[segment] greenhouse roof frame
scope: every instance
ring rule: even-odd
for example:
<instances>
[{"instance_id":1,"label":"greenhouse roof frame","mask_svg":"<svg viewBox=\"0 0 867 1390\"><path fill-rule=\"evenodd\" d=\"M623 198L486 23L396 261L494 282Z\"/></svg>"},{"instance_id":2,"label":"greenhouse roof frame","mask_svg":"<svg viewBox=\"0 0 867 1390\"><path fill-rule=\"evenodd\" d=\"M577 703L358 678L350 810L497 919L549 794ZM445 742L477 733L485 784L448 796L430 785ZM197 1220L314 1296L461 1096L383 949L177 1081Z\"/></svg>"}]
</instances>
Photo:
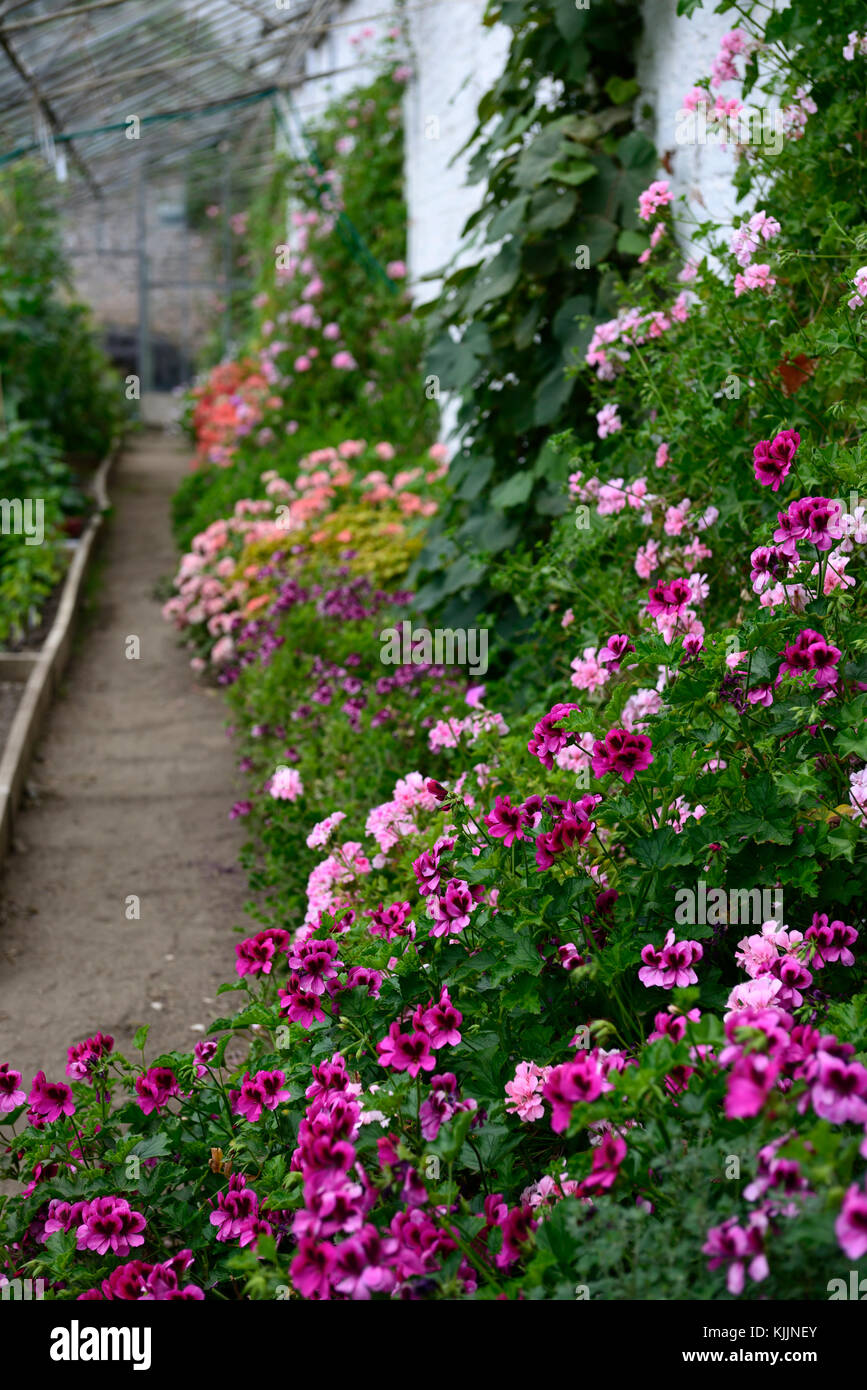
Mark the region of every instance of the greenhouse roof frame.
<instances>
[{"instance_id":1,"label":"greenhouse roof frame","mask_svg":"<svg viewBox=\"0 0 867 1390\"><path fill-rule=\"evenodd\" d=\"M331 27L342 0L205 0L15 0L0 2L0 166L29 154L40 155L55 168L69 200L100 198L139 179L144 164L152 174L163 162L171 165L186 146L249 149L275 94L303 82L305 53Z\"/></svg>"}]
</instances>

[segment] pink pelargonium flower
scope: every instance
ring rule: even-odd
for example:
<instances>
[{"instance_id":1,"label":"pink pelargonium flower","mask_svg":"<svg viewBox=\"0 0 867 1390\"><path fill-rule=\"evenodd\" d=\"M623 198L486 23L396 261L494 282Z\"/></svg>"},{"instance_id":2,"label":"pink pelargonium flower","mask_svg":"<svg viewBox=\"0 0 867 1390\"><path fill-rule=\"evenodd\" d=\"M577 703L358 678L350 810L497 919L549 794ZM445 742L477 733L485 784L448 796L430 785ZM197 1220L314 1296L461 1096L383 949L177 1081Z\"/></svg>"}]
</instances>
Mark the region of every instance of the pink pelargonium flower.
<instances>
[{"instance_id":1,"label":"pink pelargonium flower","mask_svg":"<svg viewBox=\"0 0 867 1390\"><path fill-rule=\"evenodd\" d=\"M800 444L800 434L794 430L786 430L777 434L772 441L762 440L754 446L754 468L757 481L763 486L770 486L772 491L776 492L791 470L796 452Z\"/></svg>"},{"instance_id":2,"label":"pink pelargonium flower","mask_svg":"<svg viewBox=\"0 0 867 1390\"><path fill-rule=\"evenodd\" d=\"M26 1094L21 1086L22 1074L10 1068L9 1064L4 1062L0 1066L0 1113L9 1113L26 1102Z\"/></svg>"},{"instance_id":3,"label":"pink pelargonium flower","mask_svg":"<svg viewBox=\"0 0 867 1390\"><path fill-rule=\"evenodd\" d=\"M114 1196L104 1196L95 1199L84 1206L76 1234L77 1249L81 1251L90 1250L101 1255L110 1253L121 1256L129 1254L131 1248L144 1244L145 1217L140 1213L132 1211L126 1199Z\"/></svg>"},{"instance_id":4,"label":"pink pelargonium flower","mask_svg":"<svg viewBox=\"0 0 867 1390\"><path fill-rule=\"evenodd\" d=\"M598 778L612 772L621 776L625 782L630 783L637 773L647 768L654 760L651 739L647 736L615 728L607 733L603 740L594 741L592 764L594 776Z\"/></svg>"},{"instance_id":5,"label":"pink pelargonium flower","mask_svg":"<svg viewBox=\"0 0 867 1390\"><path fill-rule=\"evenodd\" d=\"M551 1067L541 1068L532 1062L522 1062L517 1065L514 1079L505 1084L505 1091L508 1098L505 1108L507 1112L517 1114L522 1121L531 1122L542 1118L544 1114L544 1105L542 1095L542 1088L551 1072Z\"/></svg>"},{"instance_id":6,"label":"pink pelargonium flower","mask_svg":"<svg viewBox=\"0 0 867 1390\"><path fill-rule=\"evenodd\" d=\"M233 1109L251 1122L257 1122L265 1109L272 1111L276 1110L278 1104L290 1098L290 1093L285 1084L285 1073L280 1070L271 1072L262 1070L251 1076L248 1071L242 1080L240 1091L232 1093Z\"/></svg>"},{"instance_id":7,"label":"pink pelargonium flower","mask_svg":"<svg viewBox=\"0 0 867 1390\"><path fill-rule=\"evenodd\" d=\"M29 1120L37 1126L52 1122L63 1116L71 1117L75 1112L75 1105L71 1088L64 1082L47 1082L44 1071L39 1071L35 1077L27 1101L30 1108Z\"/></svg>"},{"instance_id":8,"label":"pink pelargonium flower","mask_svg":"<svg viewBox=\"0 0 867 1390\"><path fill-rule=\"evenodd\" d=\"M849 1259L858 1260L867 1253L867 1193L854 1184L847 1189L838 1217L835 1222L835 1233L841 1248Z\"/></svg>"}]
</instances>

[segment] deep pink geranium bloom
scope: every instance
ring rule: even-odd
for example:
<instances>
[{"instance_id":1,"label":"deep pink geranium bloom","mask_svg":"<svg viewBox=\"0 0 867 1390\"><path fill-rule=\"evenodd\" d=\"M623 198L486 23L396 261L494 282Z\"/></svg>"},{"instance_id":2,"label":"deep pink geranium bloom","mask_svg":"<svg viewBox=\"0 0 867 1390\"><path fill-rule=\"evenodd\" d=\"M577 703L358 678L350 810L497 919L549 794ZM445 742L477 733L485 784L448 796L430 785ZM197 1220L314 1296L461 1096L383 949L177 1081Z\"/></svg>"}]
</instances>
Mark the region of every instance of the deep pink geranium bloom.
<instances>
[{"instance_id":1,"label":"deep pink geranium bloom","mask_svg":"<svg viewBox=\"0 0 867 1390\"><path fill-rule=\"evenodd\" d=\"M525 815L521 806L512 806L509 796L497 796L492 811L484 816L484 821L492 836L503 839L505 847L511 847L515 840L524 838Z\"/></svg>"},{"instance_id":2,"label":"deep pink geranium bloom","mask_svg":"<svg viewBox=\"0 0 867 1390\"><path fill-rule=\"evenodd\" d=\"M169 1099L180 1094L179 1084L171 1069L165 1067L149 1068L142 1076L136 1078L135 1083L138 1103L145 1115L149 1114L154 1110L158 1111L167 1105Z\"/></svg>"},{"instance_id":3,"label":"deep pink geranium bloom","mask_svg":"<svg viewBox=\"0 0 867 1390\"><path fill-rule=\"evenodd\" d=\"M397 1071L407 1071L411 1077L415 1078L421 1070L431 1071L435 1068L436 1060L431 1048L431 1041L427 1034L421 1031L405 1034L396 1031L397 1025L393 1023L387 1037L378 1044L381 1064Z\"/></svg>"},{"instance_id":4,"label":"deep pink geranium bloom","mask_svg":"<svg viewBox=\"0 0 867 1390\"><path fill-rule=\"evenodd\" d=\"M645 735L631 733L624 729L613 729L606 734L604 740L595 740L593 748L592 765L595 778L611 772L619 773L625 782L631 782L638 771L645 770L653 761L651 738Z\"/></svg>"},{"instance_id":5,"label":"deep pink geranium bloom","mask_svg":"<svg viewBox=\"0 0 867 1390\"><path fill-rule=\"evenodd\" d=\"M87 1080L92 1064L113 1050L114 1041L113 1037L99 1032L94 1036L76 1044L72 1044L68 1049L68 1062L66 1070L67 1076L74 1080L83 1081Z\"/></svg>"},{"instance_id":6,"label":"deep pink geranium bloom","mask_svg":"<svg viewBox=\"0 0 867 1390\"><path fill-rule=\"evenodd\" d=\"M811 926L805 932L805 939L814 942L815 950L810 963L817 968L821 968L830 963L839 962L846 966L853 966L855 957L849 948L858 938L858 931L853 927L839 920L829 922L827 914L814 913ZM0 1075L0 1089L2 1089L2 1075Z\"/></svg>"},{"instance_id":7,"label":"deep pink geranium bloom","mask_svg":"<svg viewBox=\"0 0 867 1390\"><path fill-rule=\"evenodd\" d=\"M560 729L556 726L572 712L580 712L580 707L576 704L558 703L534 726L534 734L528 744L528 751L536 757L549 770L553 769L555 756L576 736L571 733Z\"/></svg>"},{"instance_id":8,"label":"deep pink geranium bloom","mask_svg":"<svg viewBox=\"0 0 867 1390\"><path fill-rule=\"evenodd\" d=\"M725 1101L725 1112L728 1119L754 1116L760 1112L780 1072L780 1062L776 1058L759 1053L743 1054L735 1063L729 1075L727 1093Z\"/></svg>"},{"instance_id":9,"label":"deep pink geranium bloom","mask_svg":"<svg viewBox=\"0 0 867 1390\"><path fill-rule=\"evenodd\" d=\"M645 609L651 617L668 616L675 616L692 601L693 596L691 587L687 578L679 577L671 581L660 581L648 591L648 601Z\"/></svg>"},{"instance_id":10,"label":"deep pink geranium bloom","mask_svg":"<svg viewBox=\"0 0 867 1390\"><path fill-rule=\"evenodd\" d=\"M867 1194L853 1184L848 1188L839 1214L835 1223L835 1232L841 1248L850 1260L859 1260L867 1251Z\"/></svg>"},{"instance_id":11,"label":"deep pink geranium bloom","mask_svg":"<svg viewBox=\"0 0 867 1390\"><path fill-rule=\"evenodd\" d=\"M246 1177L242 1174L234 1174L230 1177L228 1189L217 1194L217 1208L210 1213L209 1222L217 1228L217 1240L222 1242L238 1238L249 1223L257 1219L259 1214L257 1193L246 1186Z\"/></svg>"},{"instance_id":12,"label":"deep pink geranium bloom","mask_svg":"<svg viewBox=\"0 0 867 1390\"><path fill-rule=\"evenodd\" d=\"M279 1070L274 1072L260 1071L251 1076L248 1071L242 1081L240 1091L235 1094L234 1109L252 1123L260 1119L264 1109L274 1111L279 1103L290 1098L290 1092L285 1086L285 1073Z\"/></svg>"},{"instance_id":13,"label":"deep pink geranium bloom","mask_svg":"<svg viewBox=\"0 0 867 1390\"><path fill-rule=\"evenodd\" d=\"M44 1071L39 1071L34 1079L27 1101L30 1108L30 1118L32 1123L43 1124L53 1122L62 1115L71 1116L75 1113L75 1106L71 1089L65 1082L47 1082Z\"/></svg>"},{"instance_id":14,"label":"deep pink geranium bloom","mask_svg":"<svg viewBox=\"0 0 867 1390\"><path fill-rule=\"evenodd\" d=\"M9 1113L25 1102L26 1094L21 1086L22 1076L20 1072L11 1069L8 1063L1 1063L0 1068L0 1112Z\"/></svg>"},{"instance_id":15,"label":"deep pink geranium bloom","mask_svg":"<svg viewBox=\"0 0 867 1390\"><path fill-rule=\"evenodd\" d=\"M431 1005L422 1015L422 1027L428 1034L435 1049L448 1045L457 1046L461 1040L459 1029L463 1016L451 1002L447 988L443 987L439 1002Z\"/></svg>"},{"instance_id":16,"label":"deep pink geranium bloom","mask_svg":"<svg viewBox=\"0 0 867 1390\"><path fill-rule=\"evenodd\" d=\"M561 1133L569 1127L573 1105L579 1102L588 1103L594 1101L605 1091L613 1089L611 1084L605 1080L594 1059L586 1055L580 1055L575 1061L559 1065L551 1070L543 1089L543 1098L552 1105L552 1128L555 1133Z\"/></svg>"},{"instance_id":17,"label":"deep pink geranium bloom","mask_svg":"<svg viewBox=\"0 0 867 1390\"><path fill-rule=\"evenodd\" d=\"M862 1125L867 1124L867 1069L857 1061L849 1062L825 1050L818 1054L818 1074L811 1089L810 1098L814 1111L821 1117L835 1124L840 1124L850 1121Z\"/></svg>"},{"instance_id":18,"label":"deep pink geranium bloom","mask_svg":"<svg viewBox=\"0 0 867 1390\"><path fill-rule=\"evenodd\" d=\"M335 1248L330 1242L318 1242L312 1238L305 1237L299 1240L297 1253L290 1267L290 1274L295 1287L305 1299L318 1300L328 1300L331 1295L331 1277L337 1270L337 1258Z\"/></svg>"},{"instance_id":19,"label":"deep pink geranium bloom","mask_svg":"<svg viewBox=\"0 0 867 1390\"><path fill-rule=\"evenodd\" d=\"M757 481L764 486L770 486L773 492L777 492L781 484L789 474L796 453L800 443L800 434L793 430L786 430L777 434L772 441L762 440L754 448L754 468Z\"/></svg>"},{"instance_id":20,"label":"deep pink geranium bloom","mask_svg":"<svg viewBox=\"0 0 867 1390\"><path fill-rule=\"evenodd\" d=\"M314 1021L323 1021L326 1016L321 1007L321 996L301 989L297 973L289 977L288 987L278 989L281 1015L301 1024L304 1028L309 1028Z\"/></svg>"},{"instance_id":21,"label":"deep pink geranium bloom","mask_svg":"<svg viewBox=\"0 0 867 1390\"><path fill-rule=\"evenodd\" d=\"M76 1234L78 1250L90 1250L102 1256L110 1252L119 1256L127 1255L131 1248L144 1243L143 1232L146 1226L145 1217L140 1213L132 1211L126 1199L114 1196L100 1197L85 1205Z\"/></svg>"},{"instance_id":22,"label":"deep pink geranium bloom","mask_svg":"<svg viewBox=\"0 0 867 1390\"><path fill-rule=\"evenodd\" d=\"M369 1224L336 1247L335 1262L331 1277L335 1291L355 1300L369 1300L373 1293L391 1293L396 1283L393 1265L399 1244L394 1237L384 1236L373 1226Z\"/></svg>"},{"instance_id":23,"label":"deep pink geranium bloom","mask_svg":"<svg viewBox=\"0 0 867 1390\"><path fill-rule=\"evenodd\" d=\"M264 930L236 945L236 972L242 977L247 974L271 974L274 959L280 951L285 951L289 942L289 933L282 929L274 928Z\"/></svg>"}]
</instances>

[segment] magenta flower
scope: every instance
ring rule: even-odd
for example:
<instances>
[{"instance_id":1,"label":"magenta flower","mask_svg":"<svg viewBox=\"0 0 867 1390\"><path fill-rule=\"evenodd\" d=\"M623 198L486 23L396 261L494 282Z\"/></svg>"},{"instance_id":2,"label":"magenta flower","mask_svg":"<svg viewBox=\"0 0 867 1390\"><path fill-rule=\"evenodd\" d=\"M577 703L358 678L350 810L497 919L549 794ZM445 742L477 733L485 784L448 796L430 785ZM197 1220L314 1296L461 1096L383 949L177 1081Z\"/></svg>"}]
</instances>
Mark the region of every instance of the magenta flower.
<instances>
[{"instance_id":1,"label":"magenta flower","mask_svg":"<svg viewBox=\"0 0 867 1390\"><path fill-rule=\"evenodd\" d=\"M756 479L762 486L770 486L773 492L777 492L781 484L789 474L796 453L800 443L800 434L793 430L786 430L777 434L772 441L762 440L754 448L754 466Z\"/></svg>"},{"instance_id":2,"label":"magenta flower","mask_svg":"<svg viewBox=\"0 0 867 1390\"><path fill-rule=\"evenodd\" d=\"M336 1272L337 1258L335 1247L328 1242L318 1242L312 1238L302 1237L298 1243L298 1251L290 1266L290 1274L294 1285L303 1298L314 1300L328 1300L331 1295L331 1276Z\"/></svg>"},{"instance_id":3,"label":"magenta flower","mask_svg":"<svg viewBox=\"0 0 867 1390\"><path fill-rule=\"evenodd\" d=\"M170 1098L181 1095L179 1084L171 1069L164 1067L149 1068L143 1075L136 1078L135 1082L138 1104L145 1115L159 1111L167 1105Z\"/></svg>"},{"instance_id":4,"label":"magenta flower","mask_svg":"<svg viewBox=\"0 0 867 1390\"><path fill-rule=\"evenodd\" d=\"M95 1299L137 1301L168 1301L203 1300L205 1296L201 1288L193 1284L181 1285L180 1276L193 1262L193 1253L187 1248L163 1263L153 1265L137 1260L118 1267L102 1282L101 1289L92 1289L79 1296L80 1300Z\"/></svg>"},{"instance_id":5,"label":"magenta flower","mask_svg":"<svg viewBox=\"0 0 867 1390\"><path fill-rule=\"evenodd\" d=\"M233 1092L233 1109L251 1122L259 1121L264 1109L275 1111L279 1103L290 1099L290 1092L285 1086L285 1075L283 1071L278 1070L273 1072L259 1071L252 1077L248 1071L242 1081L240 1092Z\"/></svg>"},{"instance_id":6,"label":"magenta flower","mask_svg":"<svg viewBox=\"0 0 867 1390\"><path fill-rule=\"evenodd\" d=\"M122 1256L129 1254L131 1248L144 1243L143 1231L146 1225L145 1217L140 1213L132 1211L127 1200L116 1196L100 1197L85 1205L76 1234L77 1248L81 1250L90 1250L101 1255L110 1253Z\"/></svg>"},{"instance_id":7,"label":"magenta flower","mask_svg":"<svg viewBox=\"0 0 867 1390\"><path fill-rule=\"evenodd\" d=\"M549 770L553 769L555 756L576 736L557 727L561 721L574 711L580 712L580 707L575 704L558 703L535 725L533 737L528 744L528 751L539 759L543 766Z\"/></svg>"},{"instance_id":8,"label":"magenta flower","mask_svg":"<svg viewBox=\"0 0 867 1390\"><path fill-rule=\"evenodd\" d=\"M523 809L519 806L512 806L509 796L497 796L492 811L484 816L485 823L493 837L503 839L505 847L511 847L515 839L524 839L524 828L526 821Z\"/></svg>"},{"instance_id":9,"label":"magenta flower","mask_svg":"<svg viewBox=\"0 0 867 1390\"><path fill-rule=\"evenodd\" d=\"M395 1022L390 1027L387 1036L377 1044L380 1064L396 1071L407 1071L411 1077L416 1078L421 1070L432 1071L437 1063L431 1048L431 1041L427 1034L421 1031L403 1034L399 1030L399 1023Z\"/></svg>"},{"instance_id":10,"label":"magenta flower","mask_svg":"<svg viewBox=\"0 0 867 1390\"><path fill-rule=\"evenodd\" d=\"M71 1116L76 1112L71 1088L63 1082L47 1082L44 1071L39 1071L34 1079L27 1101L30 1108L29 1120L38 1126L55 1121L62 1115Z\"/></svg>"},{"instance_id":11,"label":"magenta flower","mask_svg":"<svg viewBox=\"0 0 867 1390\"><path fill-rule=\"evenodd\" d=\"M760 1112L780 1072L780 1062L775 1058L759 1053L745 1053L738 1058L729 1074L724 1108L727 1119L751 1117Z\"/></svg>"},{"instance_id":12,"label":"magenta flower","mask_svg":"<svg viewBox=\"0 0 867 1390\"><path fill-rule=\"evenodd\" d=\"M760 1282L768 1276L769 1269L763 1246L764 1235L768 1219L758 1212L753 1212L746 1228L740 1228L735 1218L730 1218L719 1226L709 1230L703 1252L711 1257L708 1262L708 1267L711 1271L721 1265L727 1265L727 1290L736 1297L743 1291L746 1271L755 1282Z\"/></svg>"},{"instance_id":13,"label":"magenta flower","mask_svg":"<svg viewBox=\"0 0 867 1390\"><path fill-rule=\"evenodd\" d=\"M814 1111L821 1117L835 1124L840 1124L850 1121L860 1125L867 1125L867 1069L857 1061L849 1062L824 1049L818 1056L818 1074L811 1088L810 1098Z\"/></svg>"},{"instance_id":14,"label":"magenta flower","mask_svg":"<svg viewBox=\"0 0 867 1390\"><path fill-rule=\"evenodd\" d=\"M302 992L307 992L317 995L325 994L327 981L335 977L343 964L338 958L339 945L331 938L322 941L308 940L290 949L289 958L289 965L293 973L297 972L299 988Z\"/></svg>"},{"instance_id":15,"label":"magenta flower","mask_svg":"<svg viewBox=\"0 0 867 1390\"><path fill-rule=\"evenodd\" d=\"M387 909L381 901L378 909L365 913L371 920L371 925L369 929L371 935L382 937L388 941L402 935L414 935L414 926L410 922L408 927L404 926L410 914L410 905L408 901L392 903Z\"/></svg>"},{"instance_id":16,"label":"magenta flower","mask_svg":"<svg viewBox=\"0 0 867 1390\"><path fill-rule=\"evenodd\" d=\"M829 923L827 914L814 913L811 926L805 932L805 939L814 942L814 952L810 964L818 969L828 964L838 962L846 966L853 966L855 957L849 948L858 938L858 931L840 920L834 920ZM0 1091L2 1091L2 1074L0 1074Z\"/></svg>"},{"instance_id":17,"label":"magenta flower","mask_svg":"<svg viewBox=\"0 0 867 1390\"><path fill-rule=\"evenodd\" d=\"M867 1251L867 1195L854 1184L848 1188L839 1214L835 1222L835 1232L841 1248L848 1258L858 1261Z\"/></svg>"},{"instance_id":18,"label":"magenta flower","mask_svg":"<svg viewBox=\"0 0 867 1390\"><path fill-rule=\"evenodd\" d=\"M589 1103L595 1100L605 1091L613 1089L612 1085L605 1080L594 1059L586 1054L581 1054L572 1062L559 1065L551 1070L543 1089L543 1098L552 1105L552 1128L555 1133L561 1133L569 1127L574 1103Z\"/></svg>"},{"instance_id":19,"label":"magenta flower","mask_svg":"<svg viewBox=\"0 0 867 1390\"><path fill-rule=\"evenodd\" d=\"M393 1263L398 1247L395 1237L385 1236L372 1225L367 1224L359 1231L336 1247L333 1268L329 1266L329 1277L336 1292L355 1300L369 1300L373 1293L387 1294L392 1292L396 1284Z\"/></svg>"},{"instance_id":20,"label":"magenta flower","mask_svg":"<svg viewBox=\"0 0 867 1390\"><path fill-rule=\"evenodd\" d=\"M113 1037L99 1032L95 1036L68 1047L68 1062L65 1074L73 1080L84 1081L88 1079L92 1065L102 1057L106 1055L113 1049L114 1041Z\"/></svg>"},{"instance_id":21,"label":"magenta flower","mask_svg":"<svg viewBox=\"0 0 867 1390\"><path fill-rule=\"evenodd\" d=\"M693 595L691 586L686 578L678 577L671 581L660 581L648 591L648 599L646 610L651 617L663 616L668 617L675 616L692 601Z\"/></svg>"},{"instance_id":22,"label":"magenta flower","mask_svg":"<svg viewBox=\"0 0 867 1390\"><path fill-rule=\"evenodd\" d=\"M209 1222L217 1228L217 1240L221 1242L239 1238L250 1223L258 1219L259 1213L257 1193L246 1186L246 1177L242 1174L234 1174L230 1177L228 1190L217 1194L217 1208L210 1213Z\"/></svg>"},{"instance_id":23,"label":"magenta flower","mask_svg":"<svg viewBox=\"0 0 867 1390\"><path fill-rule=\"evenodd\" d=\"M447 988L443 987L439 1002L430 1005L421 1017L421 1026L429 1036L433 1047L437 1049L446 1045L457 1046L461 1040L459 1029L463 1016L451 1002Z\"/></svg>"},{"instance_id":24,"label":"magenta flower","mask_svg":"<svg viewBox=\"0 0 867 1390\"><path fill-rule=\"evenodd\" d=\"M308 1030L314 1021L323 1021L326 1016L321 1007L321 997L311 991L305 991L301 989L298 975L293 973L289 978L288 987L278 989L281 1016L287 1017L291 1021L298 1022Z\"/></svg>"},{"instance_id":25,"label":"magenta flower","mask_svg":"<svg viewBox=\"0 0 867 1390\"><path fill-rule=\"evenodd\" d=\"M20 1072L11 1069L8 1063L1 1063L0 1068L0 1113L8 1113L25 1103L26 1093L21 1087L22 1076Z\"/></svg>"},{"instance_id":26,"label":"magenta flower","mask_svg":"<svg viewBox=\"0 0 867 1390\"><path fill-rule=\"evenodd\" d=\"M428 911L435 921L429 932L432 937L459 934L469 924L470 914L476 905L472 890L464 880L450 879L442 895L430 898Z\"/></svg>"},{"instance_id":27,"label":"magenta flower","mask_svg":"<svg viewBox=\"0 0 867 1390\"><path fill-rule=\"evenodd\" d=\"M593 747L592 765L594 777L601 777L610 772L618 773L627 783L632 781L637 772L644 770L654 761L651 740L647 735L631 733L624 729L613 729L606 734L604 740L595 740Z\"/></svg>"},{"instance_id":28,"label":"magenta flower","mask_svg":"<svg viewBox=\"0 0 867 1390\"><path fill-rule=\"evenodd\" d=\"M289 933L280 928L271 928L262 931L236 945L236 972L242 977L248 974L270 974L274 960L280 951L286 951L289 941Z\"/></svg>"}]
</instances>

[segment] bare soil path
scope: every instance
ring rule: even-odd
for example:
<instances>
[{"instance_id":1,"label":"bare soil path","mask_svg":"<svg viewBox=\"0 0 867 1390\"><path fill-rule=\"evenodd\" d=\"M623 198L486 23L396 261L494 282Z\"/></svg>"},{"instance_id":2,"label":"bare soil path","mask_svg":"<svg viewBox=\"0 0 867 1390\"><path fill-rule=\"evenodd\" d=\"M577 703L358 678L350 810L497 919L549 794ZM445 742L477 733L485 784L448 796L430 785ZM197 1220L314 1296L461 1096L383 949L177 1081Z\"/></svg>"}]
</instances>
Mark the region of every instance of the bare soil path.
<instances>
[{"instance_id":1,"label":"bare soil path","mask_svg":"<svg viewBox=\"0 0 867 1390\"><path fill-rule=\"evenodd\" d=\"M188 449L164 436L145 435L135 439L117 465L109 488L115 509L103 544L101 582L30 773L35 795L17 821L16 848L0 877L0 1058L22 1072L27 1086L41 1067L51 1080L64 1078L67 1046L99 1029L114 1036L117 1048L133 1059L132 1036L140 1023L152 1024L147 1055L173 1048L189 1050L216 1013L216 985L234 977L234 925L244 922L245 878L237 863L243 824L228 820L234 773L232 746L226 734L224 705L218 693L196 685L185 653L161 615L153 587L177 565L169 524L170 496L187 467ZM140 638L140 659L127 659L128 637ZM132 896L140 902L140 918L130 917Z\"/></svg>"}]
</instances>

